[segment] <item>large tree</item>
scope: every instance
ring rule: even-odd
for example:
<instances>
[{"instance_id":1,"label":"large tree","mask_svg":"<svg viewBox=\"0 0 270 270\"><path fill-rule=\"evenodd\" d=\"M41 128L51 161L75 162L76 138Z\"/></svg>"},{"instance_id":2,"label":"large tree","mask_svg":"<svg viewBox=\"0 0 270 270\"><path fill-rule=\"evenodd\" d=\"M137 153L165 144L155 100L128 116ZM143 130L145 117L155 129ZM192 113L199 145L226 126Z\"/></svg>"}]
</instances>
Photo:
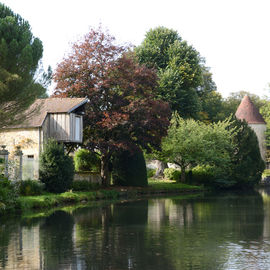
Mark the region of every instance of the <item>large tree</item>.
<instances>
[{"instance_id":1,"label":"large tree","mask_svg":"<svg viewBox=\"0 0 270 270\"><path fill-rule=\"evenodd\" d=\"M202 122L191 119L186 120L180 117L178 113L174 113L172 118L170 127L168 131L168 136L163 139L162 146L162 152L161 154L166 161L176 164L181 167L181 181L185 182L185 172L186 168L195 165L209 165L221 168L229 167L231 161L230 156L230 152L232 152L232 145L233 129L229 130L230 122L228 121L220 122L208 125Z\"/></svg>"},{"instance_id":2,"label":"large tree","mask_svg":"<svg viewBox=\"0 0 270 270\"><path fill-rule=\"evenodd\" d=\"M1 126L9 124L15 115L19 115L21 111L25 109L34 101L36 97L44 96L46 92L46 84L48 78L46 73L40 74L40 62L43 52L42 42L33 36L29 23L23 19L20 15L14 13L7 7L0 3L0 120Z\"/></svg>"},{"instance_id":3,"label":"large tree","mask_svg":"<svg viewBox=\"0 0 270 270\"><path fill-rule=\"evenodd\" d=\"M84 138L86 147L91 150L95 151L101 155L101 172L102 180L104 185L109 185L110 181L110 173L109 166L112 155L115 151L122 149L131 151L138 145L145 149L158 148L161 142L161 138L166 134L169 123L168 118L170 113L168 104L162 101L154 100L157 80L155 71L143 65L137 64L131 52L127 53L127 48L115 44L115 39L107 33L105 33L100 29L90 31L80 42L73 45L70 55L66 58L58 65L54 78L57 84L55 95L75 97L86 97L90 100L86 109Z\"/></svg>"},{"instance_id":4,"label":"large tree","mask_svg":"<svg viewBox=\"0 0 270 270\"><path fill-rule=\"evenodd\" d=\"M149 67L155 67L158 71L159 82L158 93L158 97L163 100L167 101L170 105L172 110L178 112L182 117L187 118L189 117L198 118L198 114L202 109L201 99L203 99L205 94L216 90L216 87L212 79L211 74L208 69L204 66L204 62L199 53L185 41L183 41L179 34L175 31L164 27L158 27L147 32L144 40L141 45L134 49L140 63L144 63Z\"/></svg>"}]
</instances>

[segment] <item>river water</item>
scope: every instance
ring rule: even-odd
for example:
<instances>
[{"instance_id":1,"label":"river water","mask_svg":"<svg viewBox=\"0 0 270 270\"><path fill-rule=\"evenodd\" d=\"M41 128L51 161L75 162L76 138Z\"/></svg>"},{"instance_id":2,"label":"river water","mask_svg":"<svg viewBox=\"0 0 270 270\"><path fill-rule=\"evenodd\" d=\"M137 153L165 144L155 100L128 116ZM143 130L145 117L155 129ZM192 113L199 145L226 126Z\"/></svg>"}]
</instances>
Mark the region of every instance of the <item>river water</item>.
<instances>
[{"instance_id":1,"label":"river water","mask_svg":"<svg viewBox=\"0 0 270 270\"><path fill-rule=\"evenodd\" d=\"M270 193L266 190L260 190L256 192L232 194L204 195L197 197L170 197L97 204L81 208L67 208L49 213L35 213L12 217L1 217L0 232L0 269L39 269L58 270L62 269L121 270L134 269L147 270L210 269L238 269L258 270L270 269Z\"/></svg>"}]
</instances>

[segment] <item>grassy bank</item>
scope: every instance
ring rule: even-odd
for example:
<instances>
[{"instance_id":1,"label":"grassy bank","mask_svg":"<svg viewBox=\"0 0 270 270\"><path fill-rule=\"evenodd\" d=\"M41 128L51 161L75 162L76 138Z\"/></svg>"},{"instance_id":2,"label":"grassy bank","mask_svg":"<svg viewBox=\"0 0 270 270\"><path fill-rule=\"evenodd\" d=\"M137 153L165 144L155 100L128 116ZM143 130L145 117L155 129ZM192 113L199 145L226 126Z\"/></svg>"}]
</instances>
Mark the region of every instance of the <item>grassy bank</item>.
<instances>
[{"instance_id":1,"label":"grassy bank","mask_svg":"<svg viewBox=\"0 0 270 270\"><path fill-rule=\"evenodd\" d=\"M72 204L85 203L89 201L100 200L112 199L125 198L135 198L141 196L153 195L166 194L180 194L194 192L198 192L204 190L200 187L196 186L192 186L180 183L176 183L175 181L159 180L161 181L149 180L149 186L144 188L134 187L110 187L110 188L84 192L76 192L72 191L59 194L47 194L36 196L23 196L19 197L17 207L19 210L24 211L34 209L43 209Z\"/></svg>"}]
</instances>

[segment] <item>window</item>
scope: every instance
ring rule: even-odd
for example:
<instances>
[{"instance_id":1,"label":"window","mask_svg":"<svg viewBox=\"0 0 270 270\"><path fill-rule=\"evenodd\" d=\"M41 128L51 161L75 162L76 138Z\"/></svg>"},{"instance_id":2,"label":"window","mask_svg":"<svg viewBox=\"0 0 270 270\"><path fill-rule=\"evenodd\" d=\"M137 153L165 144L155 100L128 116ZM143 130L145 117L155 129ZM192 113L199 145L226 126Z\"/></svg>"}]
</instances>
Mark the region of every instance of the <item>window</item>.
<instances>
[{"instance_id":1,"label":"window","mask_svg":"<svg viewBox=\"0 0 270 270\"><path fill-rule=\"evenodd\" d=\"M75 141L80 141L81 139L81 135L80 137L81 131L81 118L79 117L75 117Z\"/></svg>"}]
</instances>

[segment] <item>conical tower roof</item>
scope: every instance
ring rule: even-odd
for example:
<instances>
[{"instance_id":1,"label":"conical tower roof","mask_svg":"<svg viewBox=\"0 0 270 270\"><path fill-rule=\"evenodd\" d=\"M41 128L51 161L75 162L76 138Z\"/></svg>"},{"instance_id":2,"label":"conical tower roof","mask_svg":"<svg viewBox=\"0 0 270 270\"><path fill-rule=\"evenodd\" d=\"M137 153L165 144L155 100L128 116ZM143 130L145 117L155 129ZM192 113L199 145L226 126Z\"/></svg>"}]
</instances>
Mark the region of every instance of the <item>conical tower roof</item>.
<instances>
[{"instance_id":1,"label":"conical tower roof","mask_svg":"<svg viewBox=\"0 0 270 270\"><path fill-rule=\"evenodd\" d=\"M246 95L242 100L235 114L236 118L241 120L245 120L248 124L266 124L262 116L249 97L249 96Z\"/></svg>"}]
</instances>

